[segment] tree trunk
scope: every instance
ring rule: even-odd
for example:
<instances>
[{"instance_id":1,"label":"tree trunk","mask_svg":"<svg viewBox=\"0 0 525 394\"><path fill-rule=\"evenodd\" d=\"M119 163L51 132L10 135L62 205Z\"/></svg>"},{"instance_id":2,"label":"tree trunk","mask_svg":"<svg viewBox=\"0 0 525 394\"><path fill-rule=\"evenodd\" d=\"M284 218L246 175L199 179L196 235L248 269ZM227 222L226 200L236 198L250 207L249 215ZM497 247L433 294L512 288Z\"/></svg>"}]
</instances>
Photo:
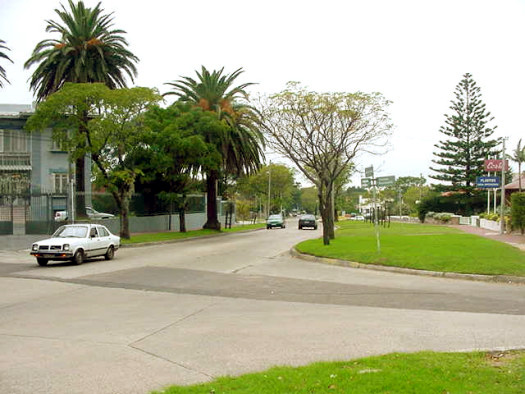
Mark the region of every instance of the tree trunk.
<instances>
[{"instance_id":1,"label":"tree trunk","mask_svg":"<svg viewBox=\"0 0 525 394\"><path fill-rule=\"evenodd\" d=\"M330 243L330 236L329 229L331 220L330 219L331 214L330 213L330 207L327 207L326 196L323 195L322 190L319 189L318 193L319 205L319 211L322 219L323 227L323 244L327 247Z\"/></svg>"},{"instance_id":2,"label":"tree trunk","mask_svg":"<svg viewBox=\"0 0 525 394\"><path fill-rule=\"evenodd\" d=\"M207 220L203 227L205 229L221 230L221 224L217 218L217 189L218 171L212 170L208 172L206 181L207 201Z\"/></svg>"},{"instance_id":3,"label":"tree trunk","mask_svg":"<svg viewBox=\"0 0 525 394\"><path fill-rule=\"evenodd\" d=\"M86 197L85 188L85 157L78 158L75 163L75 183L76 187L75 194L75 216L80 219L84 219L87 218L86 207L86 202L85 195Z\"/></svg>"},{"instance_id":4,"label":"tree trunk","mask_svg":"<svg viewBox=\"0 0 525 394\"><path fill-rule=\"evenodd\" d=\"M121 197L121 226L120 237L126 239L130 239L129 220L129 198L127 197L127 193L125 193L125 195Z\"/></svg>"},{"instance_id":5,"label":"tree trunk","mask_svg":"<svg viewBox=\"0 0 525 394\"><path fill-rule=\"evenodd\" d=\"M186 207L186 197L184 194L182 197L182 202L179 206L179 230L182 234L183 233L187 232L186 225L185 215Z\"/></svg>"}]
</instances>

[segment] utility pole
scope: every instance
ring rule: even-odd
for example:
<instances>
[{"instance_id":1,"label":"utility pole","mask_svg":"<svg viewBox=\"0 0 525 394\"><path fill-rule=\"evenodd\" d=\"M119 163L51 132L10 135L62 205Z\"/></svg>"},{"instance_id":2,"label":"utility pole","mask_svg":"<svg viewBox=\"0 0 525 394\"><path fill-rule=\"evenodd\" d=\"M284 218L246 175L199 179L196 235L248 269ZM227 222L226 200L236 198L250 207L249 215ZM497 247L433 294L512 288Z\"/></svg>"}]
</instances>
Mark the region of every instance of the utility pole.
<instances>
[{"instance_id":1,"label":"utility pole","mask_svg":"<svg viewBox=\"0 0 525 394\"><path fill-rule=\"evenodd\" d=\"M504 214L505 202L505 179L506 165L505 167L506 162L505 143L506 137L504 137L502 143L502 159L501 182L501 192L500 215L500 234L504 234L505 228Z\"/></svg>"},{"instance_id":2,"label":"utility pole","mask_svg":"<svg viewBox=\"0 0 525 394\"><path fill-rule=\"evenodd\" d=\"M269 217L270 213L270 207L271 189L271 159L268 168L268 196L267 213L267 217Z\"/></svg>"}]
</instances>

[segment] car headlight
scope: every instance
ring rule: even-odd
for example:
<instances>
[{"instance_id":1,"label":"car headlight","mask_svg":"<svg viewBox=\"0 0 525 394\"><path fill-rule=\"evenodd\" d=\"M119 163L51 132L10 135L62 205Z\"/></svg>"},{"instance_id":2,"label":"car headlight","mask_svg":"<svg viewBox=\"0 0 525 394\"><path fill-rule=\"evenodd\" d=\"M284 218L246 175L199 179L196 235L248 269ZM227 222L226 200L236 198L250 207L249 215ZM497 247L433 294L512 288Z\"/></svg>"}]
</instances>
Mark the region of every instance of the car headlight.
<instances>
[{"instance_id":1,"label":"car headlight","mask_svg":"<svg viewBox=\"0 0 525 394\"><path fill-rule=\"evenodd\" d=\"M32 251L38 251L38 244L33 244L32 247Z\"/></svg>"},{"instance_id":2,"label":"car headlight","mask_svg":"<svg viewBox=\"0 0 525 394\"><path fill-rule=\"evenodd\" d=\"M70 249L70 245L68 244L64 244L63 246L63 250L65 251L69 251Z\"/></svg>"}]
</instances>

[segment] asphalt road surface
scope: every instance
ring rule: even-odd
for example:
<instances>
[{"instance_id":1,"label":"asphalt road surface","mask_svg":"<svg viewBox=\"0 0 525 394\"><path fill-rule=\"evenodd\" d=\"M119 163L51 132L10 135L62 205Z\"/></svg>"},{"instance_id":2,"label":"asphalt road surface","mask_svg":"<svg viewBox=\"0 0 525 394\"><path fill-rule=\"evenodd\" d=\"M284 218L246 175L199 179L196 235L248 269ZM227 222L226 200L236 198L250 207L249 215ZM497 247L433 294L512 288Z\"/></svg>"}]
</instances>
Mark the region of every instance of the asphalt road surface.
<instances>
[{"instance_id":1,"label":"asphalt road surface","mask_svg":"<svg viewBox=\"0 0 525 394\"><path fill-rule=\"evenodd\" d=\"M0 259L0 392L7 393L145 393L172 384L188 384L210 380L215 377L261 370L276 365L302 365L321 360L340 360L398 351L405 352L424 350L449 351L484 349L525 348L525 286L487 283L399 274L331 266L304 261L290 256L289 249L300 240L320 236L321 230L298 230L293 220L285 230L277 229L235 234L172 244L120 249L113 261L95 260L79 266L59 263L39 268L27 251L1 251Z\"/></svg>"}]
</instances>

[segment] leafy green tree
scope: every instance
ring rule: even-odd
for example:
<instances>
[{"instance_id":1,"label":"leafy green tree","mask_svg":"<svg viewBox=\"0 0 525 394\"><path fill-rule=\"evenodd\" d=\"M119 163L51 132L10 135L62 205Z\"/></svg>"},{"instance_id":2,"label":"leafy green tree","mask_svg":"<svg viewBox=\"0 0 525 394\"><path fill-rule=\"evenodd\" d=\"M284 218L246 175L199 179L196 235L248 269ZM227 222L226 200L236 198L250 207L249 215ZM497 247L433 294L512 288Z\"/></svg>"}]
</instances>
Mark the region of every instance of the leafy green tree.
<instances>
[{"instance_id":1,"label":"leafy green tree","mask_svg":"<svg viewBox=\"0 0 525 394\"><path fill-rule=\"evenodd\" d=\"M519 192L523 191L522 190L522 181L521 183L522 175L521 167L525 160L525 146L522 147L521 144L522 139L521 138L518 142L516 149L512 151L512 155L510 156L513 161L517 162L518 166L518 178Z\"/></svg>"},{"instance_id":2,"label":"leafy green tree","mask_svg":"<svg viewBox=\"0 0 525 394\"><path fill-rule=\"evenodd\" d=\"M270 213L277 213L284 209L290 211L293 207L293 202L294 194L297 188L293 169L281 164L272 163L261 168L258 173L244 178L239 181L238 191L244 198L249 199L258 196L266 208L268 205L268 184L270 180Z\"/></svg>"},{"instance_id":3,"label":"leafy green tree","mask_svg":"<svg viewBox=\"0 0 525 394\"><path fill-rule=\"evenodd\" d=\"M223 74L224 68L210 72L203 66L200 72L196 72L197 79L186 77L168 84L174 88L164 95L176 95L181 101L188 102L200 107L204 110L214 112L218 118L225 121L230 127L228 131L219 135L215 133L210 133L205 130L201 131L207 143L211 143L215 145L222 156L222 166L218 169L209 169L206 173L207 211L207 220L203 228L220 229L221 225L217 217L217 184L221 170L226 174L254 174L260 167L263 156L264 139L258 128L258 117L254 109L247 104L248 96L245 89L253 83L245 83L234 87L235 80L244 71L240 68L230 74Z\"/></svg>"},{"instance_id":4,"label":"leafy green tree","mask_svg":"<svg viewBox=\"0 0 525 394\"><path fill-rule=\"evenodd\" d=\"M205 130L218 134L226 133L228 126L212 113L186 103L178 102L165 109L157 107L152 108L146 115L145 123L148 129L144 147L137 158L137 164L142 171L141 182L146 184L150 182L160 182L164 189L158 193L160 198L176 206L179 213L180 232L186 232L185 217L188 202L187 195L198 188L197 175L201 169L219 168L221 161L221 156L215 145L206 142L200 131Z\"/></svg>"},{"instance_id":5,"label":"leafy green tree","mask_svg":"<svg viewBox=\"0 0 525 394\"><path fill-rule=\"evenodd\" d=\"M37 65L30 79L30 89L34 91L38 101L43 101L51 94L61 89L66 82L81 83L102 83L112 89L126 87L126 76L133 80L137 73L135 64L139 59L126 48L128 44L123 35L125 31L113 28L113 14L104 14L100 2L93 8L86 7L83 1L74 2L69 0L69 11L62 4L62 10L54 9L61 21L47 20L46 32L58 34L57 38L43 40L36 45L31 56L24 65L26 69ZM77 211L85 216L85 170L84 157L78 157L76 163L76 187L79 197L77 201ZM85 139L79 138L77 147L81 150L86 143ZM80 135L86 135L85 130L80 130ZM87 118L87 113L83 115Z\"/></svg>"},{"instance_id":6,"label":"leafy green tree","mask_svg":"<svg viewBox=\"0 0 525 394\"><path fill-rule=\"evenodd\" d=\"M132 194L135 180L140 171L132 160L134 151L142 145L144 138L144 128L143 115L148 108L160 101L161 97L152 90L147 88L118 89L112 90L100 83L70 83L64 85L60 91L54 93L38 106L34 114L28 120L26 127L31 131L42 130L48 127L53 127L53 139L72 151L72 160L89 154L96 167L97 182L108 190L114 198L121 215L121 237L129 239L129 201ZM85 113L94 114L86 120ZM85 144L79 144L79 140L85 140Z\"/></svg>"},{"instance_id":7,"label":"leafy green tree","mask_svg":"<svg viewBox=\"0 0 525 394\"><path fill-rule=\"evenodd\" d=\"M10 49L5 45L5 41L0 39L0 58L6 59L12 63L12 61L4 51ZM5 69L1 66L0 67L0 87L3 87L2 79L9 83L9 82L6 75Z\"/></svg>"},{"instance_id":8,"label":"leafy green tree","mask_svg":"<svg viewBox=\"0 0 525 394\"><path fill-rule=\"evenodd\" d=\"M301 189L301 208L308 213L318 215L318 203L319 205L318 196L318 192L315 186L304 188Z\"/></svg>"},{"instance_id":9,"label":"leafy green tree","mask_svg":"<svg viewBox=\"0 0 525 394\"><path fill-rule=\"evenodd\" d=\"M431 190L429 186L410 186L403 195L403 202L408 208L410 213L416 213L418 204L420 204L423 199L427 198L431 194Z\"/></svg>"},{"instance_id":10,"label":"leafy green tree","mask_svg":"<svg viewBox=\"0 0 525 394\"><path fill-rule=\"evenodd\" d=\"M485 159L498 153L496 149L499 141L491 138L496 128L488 125L494 119L487 110L481 98L480 88L476 84L471 75L466 73L460 83L456 86L455 97L450 108L453 113L445 115L445 126L440 127L440 131L447 137L434 146L438 149L434 154L437 158L432 161L438 166L430 168L437 174L429 176L444 183L435 185L437 191L463 191L467 198L472 195L475 188L476 177L483 175L483 163Z\"/></svg>"},{"instance_id":11,"label":"leafy green tree","mask_svg":"<svg viewBox=\"0 0 525 394\"><path fill-rule=\"evenodd\" d=\"M519 228L522 235L524 234L525 230L525 193L518 192L511 195L511 219L513 228Z\"/></svg>"},{"instance_id":12,"label":"leafy green tree","mask_svg":"<svg viewBox=\"0 0 525 394\"><path fill-rule=\"evenodd\" d=\"M323 242L326 246L334 237L333 208L332 199L334 188L334 183L353 160L359 151L371 149L384 141L384 137L388 136L391 126L386 109L389 103L380 93L320 93L308 91L296 83L289 83L287 89L266 99L261 101L262 127L270 139L273 148L279 153L290 159L297 167L318 189L319 207L323 222Z\"/></svg>"}]
</instances>

